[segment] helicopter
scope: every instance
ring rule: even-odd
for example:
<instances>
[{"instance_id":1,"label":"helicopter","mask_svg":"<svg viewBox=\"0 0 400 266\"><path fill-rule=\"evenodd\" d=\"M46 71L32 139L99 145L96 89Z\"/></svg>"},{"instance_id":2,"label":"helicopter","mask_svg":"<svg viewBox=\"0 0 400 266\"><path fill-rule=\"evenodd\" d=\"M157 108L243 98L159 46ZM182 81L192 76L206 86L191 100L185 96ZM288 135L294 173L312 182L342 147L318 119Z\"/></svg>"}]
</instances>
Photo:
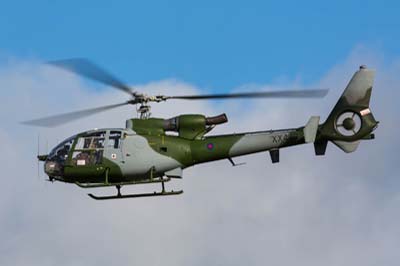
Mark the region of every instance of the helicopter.
<instances>
[{"instance_id":1,"label":"helicopter","mask_svg":"<svg viewBox=\"0 0 400 266\"><path fill-rule=\"evenodd\" d=\"M227 159L234 166L239 165L232 161L234 157L261 152L269 152L272 163L278 163L280 159L280 149L296 145L312 143L317 157L325 154L328 142L332 142L346 153L355 152L361 140L370 140L375 138L374 131L378 125L369 107L375 72L363 65L356 71L339 99L325 121L320 123L320 116L312 116L304 126L295 128L217 135L208 135L215 127L229 121L225 113L208 118L201 114L184 114L168 119L151 117L150 104L173 100L193 100L253 98L320 98L325 96L329 90L307 90L248 92L228 94L217 94L170 96L162 95L150 96L136 91L99 66L86 59L76 58L48 62L52 65L115 88L129 94L130 98L126 102L26 121L21 123L37 126L54 127L84 117L125 105L135 105L139 117L127 119L125 128L107 128L90 130L73 135L54 147L48 154L37 156L39 161L44 162L44 171L52 182L57 181L74 184L85 189L104 187L115 187L118 194L103 196L88 194L92 199L101 200L146 197L168 196L182 194L183 190L166 190L165 184L175 178L182 178L184 169L199 164L218 160ZM148 184L161 183L161 191L131 194L121 194L122 186Z\"/></svg>"}]
</instances>

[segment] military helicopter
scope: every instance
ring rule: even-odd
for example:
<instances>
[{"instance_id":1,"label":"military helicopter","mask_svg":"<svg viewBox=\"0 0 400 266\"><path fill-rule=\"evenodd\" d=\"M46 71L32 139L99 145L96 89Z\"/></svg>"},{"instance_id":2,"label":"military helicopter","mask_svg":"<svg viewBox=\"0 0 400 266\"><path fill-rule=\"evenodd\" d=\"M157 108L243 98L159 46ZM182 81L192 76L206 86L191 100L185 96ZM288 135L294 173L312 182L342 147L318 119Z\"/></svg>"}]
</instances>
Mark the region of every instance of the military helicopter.
<instances>
[{"instance_id":1,"label":"military helicopter","mask_svg":"<svg viewBox=\"0 0 400 266\"><path fill-rule=\"evenodd\" d=\"M269 151L272 163L279 163L279 152L281 148L308 143L313 143L316 155L324 155L328 141L332 142L346 153L355 152L361 140L375 139L373 132L378 124L371 112L369 106L375 72L362 66L355 73L325 122L320 124L320 116L312 116L304 127L222 135L206 135L216 127L228 121L226 114L209 117L199 114L184 114L168 119L150 117L150 103L177 99L182 100L229 99L246 98L319 98L327 95L327 90L311 90L250 92L230 94L220 94L169 96L163 95L149 96L133 90L108 72L87 59L67 59L51 62L50 64L113 87L126 93L131 97L125 102L22 122L29 125L52 127L83 117L125 105L136 105L139 117L126 120L126 128L110 128L90 130L71 136L53 148L49 154L38 156L38 160L44 162L44 170L50 181L58 181L75 184L82 188L93 188L114 186L117 190L117 195L101 196L88 194L92 199L100 200L177 195L184 191L167 191L164 184L175 178L182 178L184 169L197 164L226 159L235 167L234 157L265 151ZM149 184L151 183L161 183L161 191L136 194L121 194L121 187L128 185Z\"/></svg>"}]
</instances>

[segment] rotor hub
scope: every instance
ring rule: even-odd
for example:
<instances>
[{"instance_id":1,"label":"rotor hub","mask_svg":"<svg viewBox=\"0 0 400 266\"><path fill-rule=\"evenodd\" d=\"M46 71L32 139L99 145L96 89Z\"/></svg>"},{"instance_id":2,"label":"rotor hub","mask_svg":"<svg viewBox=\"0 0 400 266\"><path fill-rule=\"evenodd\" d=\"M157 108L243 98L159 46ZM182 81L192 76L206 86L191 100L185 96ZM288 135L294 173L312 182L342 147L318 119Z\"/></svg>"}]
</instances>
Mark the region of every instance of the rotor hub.
<instances>
[{"instance_id":1,"label":"rotor hub","mask_svg":"<svg viewBox=\"0 0 400 266\"><path fill-rule=\"evenodd\" d=\"M343 127L347 130L352 130L355 128L355 124L356 125L354 120L352 119L354 118L349 117L343 120Z\"/></svg>"}]
</instances>

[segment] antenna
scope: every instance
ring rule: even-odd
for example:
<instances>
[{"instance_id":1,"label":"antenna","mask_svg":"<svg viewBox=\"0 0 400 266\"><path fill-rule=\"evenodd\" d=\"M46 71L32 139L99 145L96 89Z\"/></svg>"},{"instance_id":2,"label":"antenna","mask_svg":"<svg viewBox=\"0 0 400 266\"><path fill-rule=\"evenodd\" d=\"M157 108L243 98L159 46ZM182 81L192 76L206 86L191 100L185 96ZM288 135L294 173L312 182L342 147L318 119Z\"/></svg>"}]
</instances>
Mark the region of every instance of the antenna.
<instances>
[{"instance_id":1,"label":"antenna","mask_svg":"<svg viewBox=\"0 0 400 266\"><path fill-rule=\"evenodd\" d=\"M40 162L38 158L38 157L40 154L40 133L38 133L37 142L37 177L39 181L40 179Z\"/></svg>"}]
</instances>

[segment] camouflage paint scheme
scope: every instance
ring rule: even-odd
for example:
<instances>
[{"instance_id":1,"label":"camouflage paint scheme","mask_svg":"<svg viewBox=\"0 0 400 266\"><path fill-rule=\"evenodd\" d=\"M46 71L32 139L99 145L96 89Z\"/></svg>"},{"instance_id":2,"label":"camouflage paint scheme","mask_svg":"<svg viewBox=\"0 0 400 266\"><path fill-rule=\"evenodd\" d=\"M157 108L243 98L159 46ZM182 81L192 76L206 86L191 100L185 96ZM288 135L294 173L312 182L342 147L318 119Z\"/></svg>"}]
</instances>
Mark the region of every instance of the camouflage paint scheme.
<instances>
[{"instance_id":1,"label":"camouflage paint scheme","mask_svg":"<svg viewBox=\"0 0 400 266\"><path fill-rule=\"evenodd\" d=\"M174 119L176 126L175 134L171 134L169 130L165 130L167 120L156 118L127 120L127 129L103 129L84 132L72 137L73 143L61 166L50 156L46 156L45 171L51 179L72 183L102 185L125 184L131 184L165 176L170 177L182 177L182 170L193 165L223 159L229 159L238 156L265 151L270 151L272 162L279 162L279 149L291 146L314 142L316 155L321 155L325 153L327 142L331 141L345 152L354 152L361 139L371 139L375 136L371 134L378 124L369 109L369 104L375 72L362 66L354 75L344 92L324 124L319 124L319 117L312 117L306 126L297 128L212 136L205 136L213 127L207 126L203 115L182 115ZM73 163L72 157L78 138L99 131L105 132L105 143L101 163L89 165L77 165ZM346 130L353 133L346 135L341 134L337 127L344 127L338 124L339 117L345 113L351 113L353 118L357 116L361 122L360 128L356 130L351 120L341 123L346 125ZM120 147L116 148L108 146L108 137L111 131L121 131Z\"/></svg>"}]
</instances>

